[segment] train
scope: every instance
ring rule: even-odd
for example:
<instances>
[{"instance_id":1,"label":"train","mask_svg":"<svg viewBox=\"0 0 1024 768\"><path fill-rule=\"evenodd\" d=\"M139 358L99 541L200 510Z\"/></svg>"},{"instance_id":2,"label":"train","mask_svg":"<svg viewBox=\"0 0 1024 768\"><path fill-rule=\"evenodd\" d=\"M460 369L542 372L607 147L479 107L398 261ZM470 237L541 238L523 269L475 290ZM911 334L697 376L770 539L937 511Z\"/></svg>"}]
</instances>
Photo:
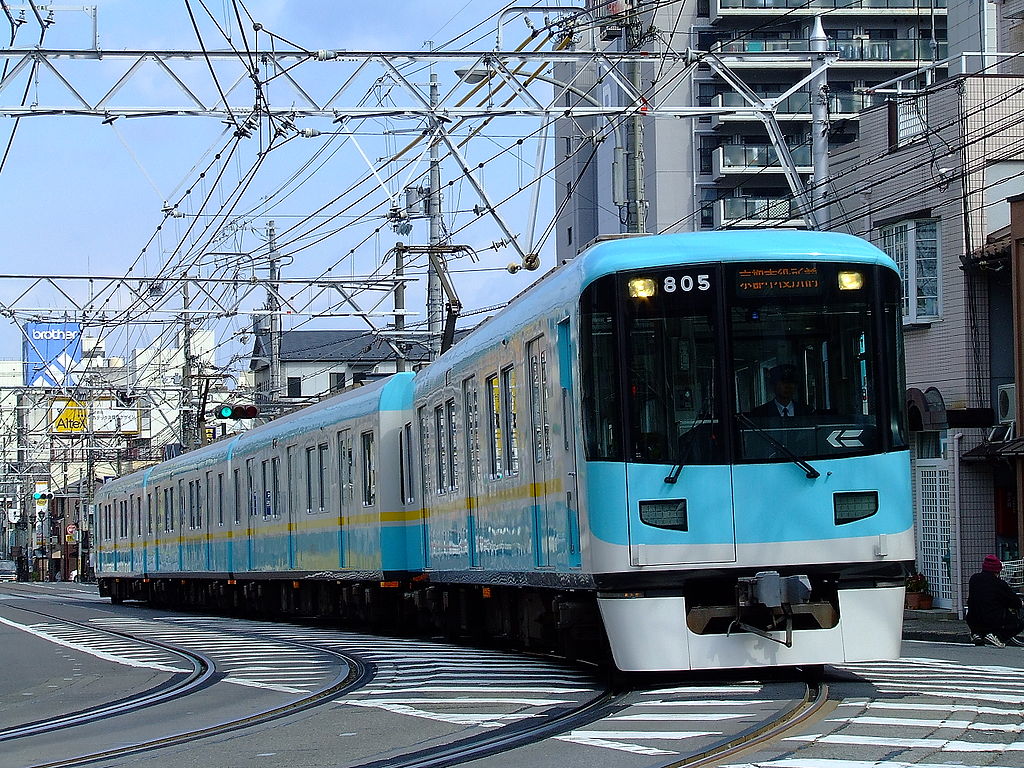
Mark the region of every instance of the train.
<instances>
[{"instance_id":1,"label":"train","mask_svg":"<svg viewBox=\"0 0 1024 768\"><path fill-rule=\"evenodd\" d=\"M837 233L746 230L604 239L559 265L423 369L391 375L103 485L95 493L97 579L101 595L171 607L332 617L392 630L437 632L557 651L575 658L606 657L624 673L829 664L899 657L905 580L915 556L902 350L902 286L897 264L865 240Z\"/></svg>"}]
</instances>

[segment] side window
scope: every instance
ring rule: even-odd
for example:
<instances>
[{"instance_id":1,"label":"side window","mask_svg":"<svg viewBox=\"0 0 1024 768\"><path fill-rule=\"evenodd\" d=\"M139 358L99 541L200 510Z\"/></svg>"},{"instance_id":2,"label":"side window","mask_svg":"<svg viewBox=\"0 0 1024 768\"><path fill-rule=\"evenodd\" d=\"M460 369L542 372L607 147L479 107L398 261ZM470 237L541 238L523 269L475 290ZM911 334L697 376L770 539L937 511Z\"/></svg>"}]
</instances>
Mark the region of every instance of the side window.
<instances>
[{"instance_id":1,"label":"side window","mask_svg":"<svg viewBox=\"0 0 1024 768\"><path fill-rule=\"evenodd\" d=\"M445 402L446 446L447 463L446 472L449 490L454 492L458 489L457 464L457 432L455 398Z\"/></svg>"},{"instance_id":2,"label":"side window","mask_svg":"<svg viewBox=\"0 0 1024 768\"><path fill-rule=\"evenodd\" d=\"M314 512L314 477L315 469L314 464L315 448L309 446L305 451L305 505L307 514Z\"/></svg>"},{"instance_id":3,"label":"side window","mask_svg":"<svg viewBox=\"0 0 1024 768\"><path fill-rule=\"evenodd\" d=\"M470 378L463 381L463 409L465 426L466 454L467 488L471 488L480 476L478 395L474 379Z\"/></svg>"},{"instance_id":4,"label":"side window","mask_svg":"<svg viewBox=\"0 0 1024 768\"><path fill-rule=\"evenodd\" d=\"M487 408L490 437L490 448L488 457L489 463L489 476L493 479L500 478L503 470L502 453L503 448L501 414L501 394L497 375L486 378L485 390L487 394Z\"/></svg>"},{"instance_id":5,"label":"side window","mask_svg":"<svg viewBox=\"0 0 1024 768\"><path fill-rule=\"evenodd\" d=\"M248 503L248 517L255 517L258 513L258 507L257 490L255 474L255 459L247 459L246 464L247 495Z\"/></svg>"},{"instance_id":6,"label":"side window","mask_svg":"<svg viewBox=\"0 0 1024 768\"><path fill-rule=\"evenodd\" d=\"M196 528L196 483L193 481L188 481L188 516L189 522L188 527L191 531Z\"/></svg>"},{"instance_id":7,"label":"side window","mask_svg":"<svg viewBox=\"0 0 1024 768\"><path fill-rule=\"evenodd\" d=\"M297 454L295 446L288 446L286 450L286 488L287 502L290 515L300 509L300 491L298 485L298 477Z\"/></svg>"},{"instance_id":8,"label":"side window","mask_svg":"<svg viewBox=\"0 0 1024 768\"><path fill-rule=\"evenodd\" d=\"M147 535L152 535L154 531L153 508L153 497L152 493L146 493L146 531Z\"/></svg>"},{"instance_id":9,"label":"side window","mask_svg":"<svg viewBox=\"0 0 1024 768\"><path fill-rule=\"evenodd\" d=\"M217 478L217 507L218 525L223 526L225 522L224 519L224 477L223 473L218 473Z\"/></svg>"},{"instance_id":10,"label":"side window","mask_svg":"<svg viewBox=\"0 0 1024 768\"><path fill-rule=\"evenodd\" d=\"M402 492L402 503L410 503L415 501L412 453L412 434L413 426L410 421L404 425L400 437L400 485Z\"/></svg>"},{"instance_id":11,"label":"side window","mask_svg":"<svg viewBox=\"0 0 1024 768\"><path fill-rule=\"evenodd\" d=\"M430 472L430 435L427 411L426 407L419 407L418 412L420 456L420 469L421 491L425 499L429 496Z\"/></svg>"},{"instance_id":12,"label":"side window","mask_svg":"<svg viewBox=\"0 0 1024 768\"><path fill-rule=\"evenodd\" d=\"M274 456L271 461L271 505L273 517L280 517L281 513L280 473L280 462L279 457Z\"/></svg>"},{"instance_id":13,"label":"side window","mask_svg":"<svg viewBox=\"0 0 1024 768\"><path fill-rule=\"evenodd\" d=\"M329 459L329 447L327 443L320 443L317 448L318 458L317 464L318 482L318 511L323 512L327 509L326 496L326 490L327 482L326 475Z\"/></svg>"},{"instance_id":14,"label":"side window","mask_svg":"<svg viewBox=\"0 0 1024 768\"><path fill-rule=\"evenodd\" d=\"M185 515L187 498L185 491L185 485L183 480L179 480L177 492L178 500L178 525L177 529L180 531L184 531L185 527Z\"/></svg>"},{"instance_id":15,"label":"side window","mask_svg":"<svg viewBox=\"0 0 1024 768\"><path fill-rule=\"evenodd\" d=\"M237 524L241 521L241 513L243 502L241 491L240 471L236 468L233 472L233 489L234 511L233 522Z\"/></svg>"},{"instance_id":16,"label":"side window","mask_svg":"<svg viewBox=\"0 0 1024 768\"><path fill-rule=\"evenodd\" d=\"M261 487L263 499L263 514L264 518L269 518L275 513L276 509L273 503L271 483L269 472L269 462L264 460L261 464Z\"/></svg>"},{"instance_id":17,"label":"side window","mask_svg":"<svg viewBox=\"0 0 1024 768\"><path fill-rule=\"evenodd\" d=\"M205 523L204 527L208 530L211 528L213 507L214 507L213 496L212 473L208 471L205 476L205 499L206 505L205 512Z\"/></svg>"},{"instance_id":18,"label":"side window","mask_svg":"<svg viewBox=\"0 0 1024 768\"><path fill-rule=\"evenodd\" d=\"M339 475L340 505L343 508L352 503L354 488L354 463L350 430L343 430L337 434L337 440L339 463Z\"/></svg>"},{"instance_id":19,"label":"side window","mask_svg":"<svg viewBox=\"0 0 1024 768\"><path fill-rule=\"evenodd\" d=\"M516 397L516 382L515 369L512 365L502 370L501 375L502 390L503 430L505 454L507 458L507 468L510 475L518 475L519 469L517 438L516 410L517 406Z\"/></svg>"},{"instance_id":20,"label":"side window","mask_svg":"<svg viewBox=\"0 0 1024 768\"><path fill-rule=\"evenodd\" d=\"M376 499L375 482L374 432L366 432L361 435L362 463L362 469L363 505L368 506L373 505Z\"/></svg>"},{"instance_id":21,"label":"side window","mask_svg":"<svg viewBox=\"0 0 1024 768\"><path fill-rule=\"evenodd\" d=\"M436 471L436 480L435 489L438 494L445 493L447 486L447 467L445 431L443 406L434 407L434 431L432 436L434 440L435 449L434 460Z\"/></svg>"}]
</instances>

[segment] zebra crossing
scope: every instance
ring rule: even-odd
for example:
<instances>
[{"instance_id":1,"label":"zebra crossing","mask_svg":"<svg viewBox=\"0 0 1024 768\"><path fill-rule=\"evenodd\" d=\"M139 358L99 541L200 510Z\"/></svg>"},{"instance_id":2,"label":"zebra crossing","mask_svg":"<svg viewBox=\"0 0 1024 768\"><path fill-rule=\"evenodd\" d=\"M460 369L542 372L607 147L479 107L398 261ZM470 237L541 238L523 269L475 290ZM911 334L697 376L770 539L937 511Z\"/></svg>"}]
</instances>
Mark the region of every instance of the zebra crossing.
<instances>
[{"instance_id":1,"label":"zebra crossing","mask_svg":"<svg viewBox=\"0 0 1024 768\"><path fill-rule=\"evenodd\" d=\"M821 721L813 731L784 739L785 753L773 758L733 764L730 768L940 768L961 768L966 765L984 765L994 768L1021 766L1024 749L1024 669L995 665L973 665L940 659L904 658L894 662L855 664L844 667L875 689L870 697L844 699L830 716Z\"/></svg>"},{"instance_id":2,"label":"zebra crossing","mask_svg":"<svg viewBox=\"0 0 1024 768\"><path fill-rule=\"evenodd\" d=\"M331 683L338 675L338 660L315 651L281 644L270 640L265 641L223 631L233 623L230 619L218 619L215 626L200 625L202 620L177 617L146 619L116 617L92 620L97 625L119 629L137 636L148 637L204 654L214 661L218 671L224 675L221 681L231 684L292 694L310 693Z\"/></svg>"},{"instance_id":3,"label":"zebra crossing","mask_svg":"<svg viewBox=\"0 0 1024 768\"><path fill-rule=\"evenodd\" d=\"M622 714L611 716L589 726L555 738L560 741L646 756L665 756L692 753L710 741L718 741L750 724L760 722L780 706L778 696L765 697L765 686L757 682L741 683L707 686L675 686L638 692L635 702Z\"/></svg>"},{"instance_id":4,"label":"zebra crossing","mask_svg":"<svg viewBox=\"0 0 1024 768\"><path fill-rule=\"evenodd\" d=\"M192 671L179 655L153 646L141 645L137 642L107 633L60 622L44 622L24 624L0 617L0 624L30 634L57 645L87 654L100 659L125 666L175 673L187 673Z\"/></svg>"},{"instance_id":5,"label":"zebra crossing","mask_svg":"<svg viewBox=\"0 0 1024 768\"><path fill-rule=\"evenodd\" d=\"M374 678L357 691L335 700L336 706L362 711L379 711L463 727L491 729L549 714L552 709L575 707L597 695L604 687L592 676L555 661L515 653L471 648L415 639L381 637L337 630L253 622L245 625L246 632L273 639L299 641L355 655L375 668ZM206 624L220 622L224 619L200 619Z\"/></svg>"}]
</instances>

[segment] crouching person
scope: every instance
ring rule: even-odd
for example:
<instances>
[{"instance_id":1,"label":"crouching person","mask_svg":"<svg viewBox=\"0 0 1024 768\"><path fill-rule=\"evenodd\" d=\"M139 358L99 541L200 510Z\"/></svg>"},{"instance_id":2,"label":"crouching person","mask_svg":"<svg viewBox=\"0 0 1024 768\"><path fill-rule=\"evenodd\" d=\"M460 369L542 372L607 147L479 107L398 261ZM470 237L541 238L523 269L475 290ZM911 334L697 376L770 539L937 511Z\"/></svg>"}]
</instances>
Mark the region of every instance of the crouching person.
<instances>
[{"instance_id":1,"label":"crouching person","mask_svg":"<svg viewBox=\"0 0 1024 768\"><path fill-rule=\"evenodd\" d=\"M981 571L972 575L969 581L966 620L971 632L973 642L977 645L989 645L1002 648L1008 645L1024 647L1024 639L1016 637L1024 628L1024 620L1019 616L1023 601L999 575L1003 567L1001 562L995 555L988 555L984 558Z\"/></svg>"}]
</instances>

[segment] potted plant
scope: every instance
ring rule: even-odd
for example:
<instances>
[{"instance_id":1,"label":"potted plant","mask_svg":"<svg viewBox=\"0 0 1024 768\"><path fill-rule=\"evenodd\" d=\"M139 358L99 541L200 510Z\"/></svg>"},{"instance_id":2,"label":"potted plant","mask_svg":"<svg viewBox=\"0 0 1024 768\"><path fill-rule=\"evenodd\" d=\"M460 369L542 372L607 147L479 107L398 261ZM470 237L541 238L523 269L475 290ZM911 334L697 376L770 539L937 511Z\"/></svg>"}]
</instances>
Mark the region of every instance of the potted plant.
<instances>
[{"instance_id":1,"label":"potted plant","mask_svg":"<svg viewBox=\"0 0 1024 768\"><path fill-rule=\"evenodd\" d=\"M906 578L905 608L910 609L931 609L933 604L933 597L929 591L929 586L926 577L920 573L915 573Z\"/></svg>"}]
</instances>

